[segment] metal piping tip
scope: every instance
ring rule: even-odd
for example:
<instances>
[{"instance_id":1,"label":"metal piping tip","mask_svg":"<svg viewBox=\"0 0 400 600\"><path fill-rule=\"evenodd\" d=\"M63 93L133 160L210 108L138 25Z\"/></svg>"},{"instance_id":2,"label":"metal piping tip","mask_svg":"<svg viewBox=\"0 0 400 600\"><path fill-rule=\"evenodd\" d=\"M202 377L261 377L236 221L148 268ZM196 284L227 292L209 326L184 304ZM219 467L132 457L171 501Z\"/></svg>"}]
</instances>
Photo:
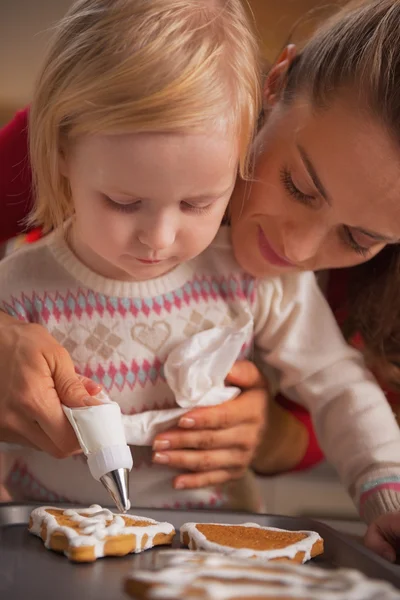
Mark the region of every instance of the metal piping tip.
<instances>
[{"instance_id":1,"label":"metal piping tip","mask_svg":"<svg viewBox=\"0 0 400 600\"><path fill-rule=\"evenodd\" d=\"M128 483L129 469L120 468L121 469L114 470L102 476L100 480L111 496L119 511L119 512L124 513L131 508L131 504L129 498Z\"/></svg>"}]
</instances>

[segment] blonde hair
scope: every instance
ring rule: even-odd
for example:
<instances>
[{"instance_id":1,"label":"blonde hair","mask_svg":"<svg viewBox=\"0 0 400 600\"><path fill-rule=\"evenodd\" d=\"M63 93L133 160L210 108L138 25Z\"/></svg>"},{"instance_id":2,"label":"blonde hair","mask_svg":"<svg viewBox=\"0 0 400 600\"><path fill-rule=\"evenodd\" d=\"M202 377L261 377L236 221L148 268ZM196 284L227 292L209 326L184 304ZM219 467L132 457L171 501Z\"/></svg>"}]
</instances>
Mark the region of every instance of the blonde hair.
<instances>
[{"instance_id":1,"label":"blonde hair","mask_svg":"<svg viewBox=\"0 0 400 600\"><path fill-rule=\"evenodd\" d=\"M248 152L259 110L260 97L258 47L247 15L241 0L77 0L57 27L36 87L29 118L30 152L35 190L36 204L30 220L48 230L59 225L74 212L68 182L61 172L62 153L76 137L99 133L154 132L185 132L207 129L221 122L228 122L237 134L239 146L239 168L242 175L246 173Z\"/></svg>"}]
</instances>

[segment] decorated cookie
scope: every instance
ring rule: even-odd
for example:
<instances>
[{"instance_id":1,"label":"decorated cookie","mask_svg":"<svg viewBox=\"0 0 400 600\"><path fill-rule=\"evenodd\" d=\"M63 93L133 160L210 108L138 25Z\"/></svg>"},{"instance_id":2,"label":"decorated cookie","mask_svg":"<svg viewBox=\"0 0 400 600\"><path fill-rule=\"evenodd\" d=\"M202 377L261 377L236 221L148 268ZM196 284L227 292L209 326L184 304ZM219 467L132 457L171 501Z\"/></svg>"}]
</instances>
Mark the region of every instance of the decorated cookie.
<instances>
[{"instance_id":1,"label":"decorated cookie","mask_svg":"<svg viewBox=\"0 0 400 600\"><path fill-rule=\"evenodd\" d=\"M38 536L44 541L46 548L63 553L72 561L79 562L91 562L101 557L108 556L123 556L130 553L138 553L158 545L171 544L175 534L174 528L171 524L158 522L148 518L129 515L118 515L97 505L93 505L88 508L67 510L50 507L42 507L34 509L31 514L29 524L29 531Z\"/></svg>"},{"instance_id":2,"label":"decorated cookie","mask_svg":"<svg viewBox=\"0 0 400 600\"><path fill-rule=\"evenodd\" d=\"M268 527L263 527L254 523L247 523L239 525L186 523L180 529L182 544L193 550L202 550L221 553L240 558L252 558L256 557L268 561L274 561L303 563L318 555L323 553L323 541L318 533L310 531L292 531Z\"/></svg>"},{"instance_id":3,"label":"decorated cookie","mask_svg":"<svg viewBox=\"0 0 400 600\"><path fill-rule=\"evenodd\" d=\"M300 565L275 563L260 564L256 561L237 559L222 555L199 552L169 550L158 552L155 570L135 570L125 582L125 591L137 600L291 600L400 600L400 592L390 585L384 582L370 580L357 571L341 569L328 571L314 566L304 567Z\"/></svg>"}]
</instances>

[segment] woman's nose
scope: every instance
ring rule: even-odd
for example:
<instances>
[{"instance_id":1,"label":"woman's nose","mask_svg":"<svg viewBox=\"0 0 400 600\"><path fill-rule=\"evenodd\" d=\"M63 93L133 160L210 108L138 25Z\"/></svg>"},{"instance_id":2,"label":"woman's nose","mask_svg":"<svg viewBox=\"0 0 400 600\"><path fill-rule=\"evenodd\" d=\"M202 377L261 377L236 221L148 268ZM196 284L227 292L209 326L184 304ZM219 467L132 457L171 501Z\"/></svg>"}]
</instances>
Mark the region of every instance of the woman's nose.
<instances>
[{"instance_id":1,"label":"woman's nose","mask_svg":"<svg viewBox=\"0 0 400 600\"><path fill-rule=\"evenodd\" d=\"M284 231L283 242L285 255L289 261L299 265L308 262L317 256L324 240L326 233L322 227L306 223L301 227L297 223L287 227Z\"/></svg>"}]
</instances>

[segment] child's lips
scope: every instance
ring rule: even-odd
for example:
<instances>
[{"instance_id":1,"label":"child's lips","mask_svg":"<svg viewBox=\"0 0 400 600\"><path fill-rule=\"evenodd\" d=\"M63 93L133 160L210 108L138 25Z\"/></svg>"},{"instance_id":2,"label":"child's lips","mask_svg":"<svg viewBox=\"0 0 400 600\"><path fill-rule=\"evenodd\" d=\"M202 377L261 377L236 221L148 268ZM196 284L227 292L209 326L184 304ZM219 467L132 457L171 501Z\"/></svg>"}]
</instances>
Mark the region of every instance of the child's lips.
<instances>
[{"instance_id":1,"label":"child's lips","mask_svg":"<svg viewBox=\"0 0 400 600\"><path fill-rule=\"evenodd\" d=\"M142 263L145 264L158 264L163 261L162 260L144 259L142 259L138 258L137 260Z\"/></svg>"},{"instance_id":2,"label":"child's lips","mask_svg":"<svg viewBox=\"0 0 400 600\"><path fill-rule=\"evenodd\" d=\"M292 267L296 265L276 252L266 237L261 227L258 227L258 240L260 252L264 259L273 265L283 267Z\"/></svg>"}]
</instances>

